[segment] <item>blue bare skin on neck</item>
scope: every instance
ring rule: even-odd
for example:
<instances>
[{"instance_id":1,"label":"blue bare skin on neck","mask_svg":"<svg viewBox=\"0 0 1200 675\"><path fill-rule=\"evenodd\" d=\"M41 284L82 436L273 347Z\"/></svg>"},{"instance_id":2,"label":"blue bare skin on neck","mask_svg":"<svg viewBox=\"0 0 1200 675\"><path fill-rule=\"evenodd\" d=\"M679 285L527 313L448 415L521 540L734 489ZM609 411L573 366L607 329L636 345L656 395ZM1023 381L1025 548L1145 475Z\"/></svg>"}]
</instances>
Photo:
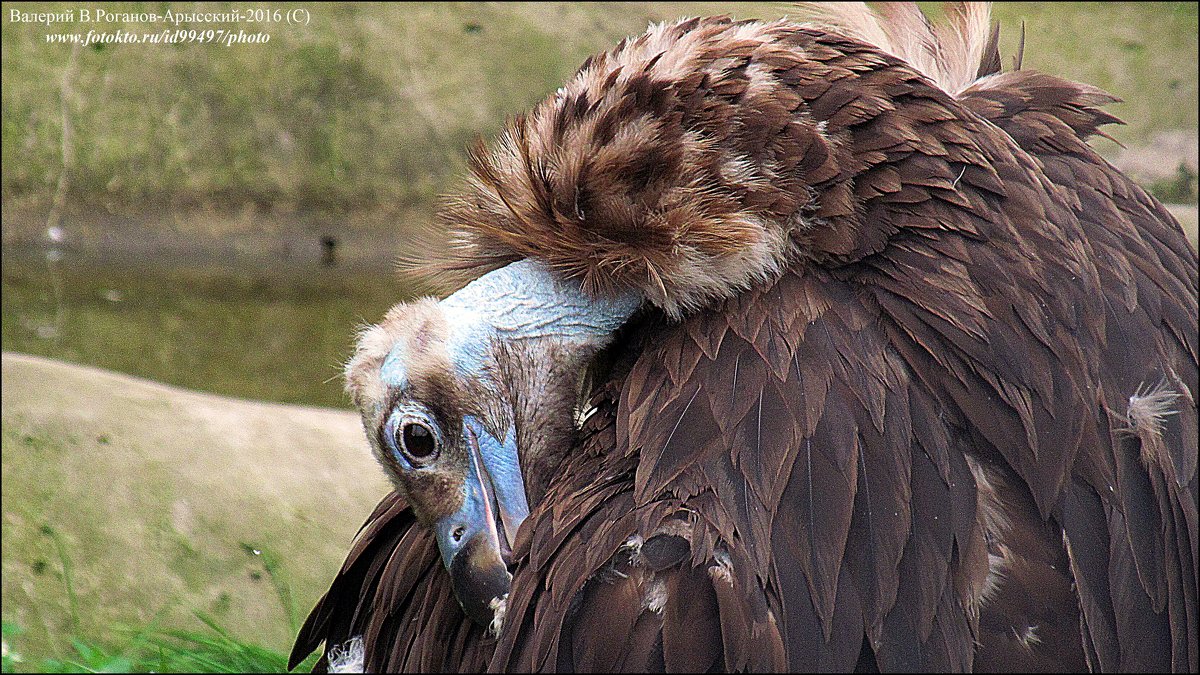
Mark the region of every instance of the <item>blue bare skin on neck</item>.
<instances>
[{"instance_id":1,"label":"blue bare skin on neck","mask_svg":"<svg viewBox=\"0 0 1200 675\"><path fill-rule=\"evenodd\" d=\"M602 345L639 307L642 299L639 294L629 292L613 298L596 299L586 295L574 285L559 279L539 262L526 259L513 263L482 276L439 303L450 325L446 346L447 354L461 376L469 377L483 372L493 339L511 342L551 338L566 342L592 342ZM407 383L406 352L404 343L396 343L379 370L383 383L393 387L402 387Z\"/></svg>"}]
</instances>

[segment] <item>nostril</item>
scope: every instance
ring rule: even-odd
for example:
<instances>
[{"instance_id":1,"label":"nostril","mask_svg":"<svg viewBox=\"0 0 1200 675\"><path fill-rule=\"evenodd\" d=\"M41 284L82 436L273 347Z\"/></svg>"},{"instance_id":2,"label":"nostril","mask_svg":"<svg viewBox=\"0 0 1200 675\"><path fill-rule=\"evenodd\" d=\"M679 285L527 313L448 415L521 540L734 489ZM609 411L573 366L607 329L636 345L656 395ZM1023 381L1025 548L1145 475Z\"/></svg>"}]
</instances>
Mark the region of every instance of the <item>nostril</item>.
<instances>
[{"instance_id":1,"label":"nostril","mask_svg":"<svg viewBox=\"0 0 1200 675\"><path fill-rule=\"evenodd\" d=\"M454 542L456 543L460 542L465 533L465 526L458 526L451 532L451 536Z\"/></svg>"}]
</instances>

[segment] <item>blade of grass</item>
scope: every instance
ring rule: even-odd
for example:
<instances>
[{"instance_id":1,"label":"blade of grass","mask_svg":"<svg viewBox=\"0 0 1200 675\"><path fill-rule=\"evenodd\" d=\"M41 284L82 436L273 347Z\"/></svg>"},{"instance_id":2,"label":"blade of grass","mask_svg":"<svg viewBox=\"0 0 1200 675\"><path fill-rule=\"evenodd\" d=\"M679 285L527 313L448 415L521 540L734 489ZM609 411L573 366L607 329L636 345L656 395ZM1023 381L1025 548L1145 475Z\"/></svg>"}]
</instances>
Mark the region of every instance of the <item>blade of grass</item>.
<instances>
[{"instance_id":1,"label":"blade of grass","mask_svg":"<svg viewBox=\"0 0 1200 675\"><path fill-rule=\"evenodd\" d=\"M61 535L51 526L47 523L42 525L41 532L53 541L62 567L65 586L68 600L72 632L78 631L80 626L78 611L78 604L73 581L73 566L69 557L66 552L66 548Z\"/></svg>"}]
</instances>

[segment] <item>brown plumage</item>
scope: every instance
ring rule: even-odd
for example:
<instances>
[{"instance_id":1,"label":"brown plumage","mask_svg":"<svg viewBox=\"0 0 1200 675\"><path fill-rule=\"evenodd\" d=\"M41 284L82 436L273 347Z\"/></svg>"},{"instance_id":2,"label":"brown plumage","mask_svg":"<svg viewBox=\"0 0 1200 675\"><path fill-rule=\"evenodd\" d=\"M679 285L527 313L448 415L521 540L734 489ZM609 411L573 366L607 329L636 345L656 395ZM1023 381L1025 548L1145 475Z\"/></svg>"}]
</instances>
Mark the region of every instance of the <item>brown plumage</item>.
<instances>
[{"instance_id":1,"label":"brown plumage","mask_svg":"<svg viewBox=\"0 0 1200 675\"><path fill-rule=\"evenodd\" d=\"M572 451L525 479L547 485L514 544L514 578L496 641L457 616L430 540L392 496L373 515L337 579L301 631L293 657L364 634L369 669L614 670L1197 670L1197 257L1166 209L1088 148L1085 139L1115 119L1098 108L1113 99L1092 87L1029 71L999 73L994 35L972 10L961 10L957 32L905 32L864 12L843 21L840 32L793 24L701 19L666 24L589 61L559 93L511 124L491 150L476 150L471 188L446 213L457 234L458 269L484 269L526 256L541 259L597 296L634 287L654 306L626 325L593 369L592 407ZM889 9L888 20L913 23L912 9Z\"/></svg>"}]
</instances>

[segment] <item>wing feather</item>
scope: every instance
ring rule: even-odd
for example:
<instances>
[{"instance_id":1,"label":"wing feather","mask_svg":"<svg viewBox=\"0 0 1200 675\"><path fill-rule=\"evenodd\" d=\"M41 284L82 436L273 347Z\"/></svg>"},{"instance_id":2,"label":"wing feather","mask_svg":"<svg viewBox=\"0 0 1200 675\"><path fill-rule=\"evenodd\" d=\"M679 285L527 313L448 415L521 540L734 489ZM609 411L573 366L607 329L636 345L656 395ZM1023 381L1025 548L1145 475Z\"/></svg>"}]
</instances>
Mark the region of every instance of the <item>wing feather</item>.
<instances>
[{"instance_id":1,"label":"wing feather","mask_svg":"<svg viewBox=\"0 0 1200 675\"><path fill-rule=\"evenodd\" d=\"M1079 244L1093 251L1102 304L1077 319L1097 336L1084 352L1098 364L1090 407L1098 417L1072 468L1076 477L1063 496L1060 516L1083 611L1085 645L1093 669L1115 668L1196 670L1198 634L1196 616L1196 503L1197 259L1173 217L1139 187L1110 166L1083 142L1100 126L1117 120L1098 107L1114 99L1099 90L1029 70L987 77L962 95L964 104L996 124L1042 163L1045 178L1057 186L1080 225ZM1145 434L1129 427L1129 397L1160 382L1180 398L1157 434Z\"/></svg>"},{"instance_id":2,"label":"wing feather","mask_svg":"<svg viewBox=\"0 0 1200 675\"><path fill-rule=\"evenodd\" d=\"M290 669L323 644L322 657L315 667L319 673L328 669L327 652L357 636L363 638L366 669L373 671L451 670L456 669L478 670L486 667L493 645L484 638L484 631L464 616L455 599L431 536L418 523L402 497L395 492L384 497L361 529L341 570L302 626L289 659Z\"/></svg>"}]
</instances>

